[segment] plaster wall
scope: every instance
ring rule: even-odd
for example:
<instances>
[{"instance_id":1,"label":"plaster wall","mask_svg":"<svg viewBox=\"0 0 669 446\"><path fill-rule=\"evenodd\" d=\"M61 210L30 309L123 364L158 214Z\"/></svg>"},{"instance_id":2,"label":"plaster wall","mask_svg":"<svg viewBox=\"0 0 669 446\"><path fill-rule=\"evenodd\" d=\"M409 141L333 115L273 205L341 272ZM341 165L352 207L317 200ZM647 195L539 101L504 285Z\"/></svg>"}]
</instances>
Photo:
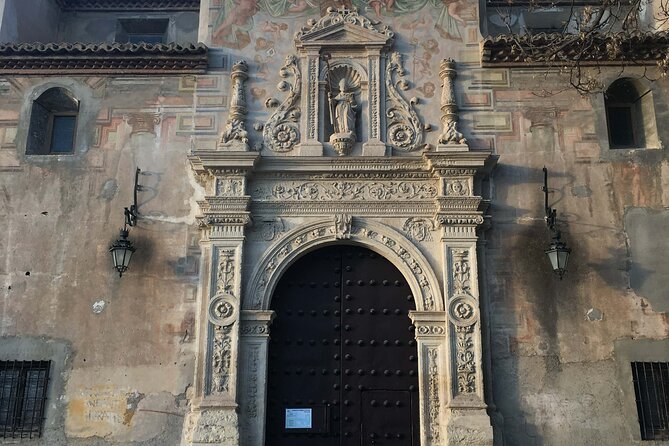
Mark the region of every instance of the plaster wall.
<instances>
[{"instance_id":1,"label":"plaster wall","mask_svg":"<svg viewBox=\"0 0 669 446\"><path fill-rule=\"evenodd\" d=\"M0 158L2 201L0 213L7 223L0 240L3 253L0 268L2 300L0 321L0 350L4 359L52 359L58 381L53 383L45 434L32 444L178 444L193 377L196 293L200 254L191 201L198 195L184 158L190 146L189 137L177 135L177 115L192 113L192 91L183 88L182 78L22 78L20 87L6 89L2 95L3 141ZM20 113L33 91L47 82L64 85L74 91L87 91L89 107L82 110L80 118L92 122L76 135L87 142L85 150L73 155L24 156L25 146L14 145L27 130L28 122ZM143 186L138 201L141 222L131 230L130 238L137 248L132 270L119 279L111 267L108 249L123 224L123 207L131 205L135 166L142 168L139 183ZM159 118L159 123L141 131L130 118L133 112ZM48 350L45 346L64 344L66 352ZM9 352L18 343L18 356Z\"/></svg>"},{"instance_id":2,"label":"plaster wall","mask_svg":"<svg viewBox=\"0 0 669 446\"><path fill-rule=\"evenodd\" d=\"M295 52L291 36L310 18L320 17L321 11L302 2L292 10L258 10L242 2L231 22L230 2L203 2L200 24L212 49L212 71L199 77L19 78L0 81L0 214L7 225L0 235L1 263L0 352L16 352L15 346L59 345L58 349L34 348L39 360L48 355L62 365L62 402L48 416L46 438L33 444L178 444L193 387L204 378L193 371L204 334L194 332L200 313L198 296L207 295L200 278L211 265L203 263L195 217L203 193L185 159L190 149L215 149L224 127L230 95L229 66L240 57L248 61L249 144L267 158L295 157L295 166L304 161L296 153L278 154L262 146L262 132L252 130L253 124L266 122L273 110L265 108L266 99L286 97L275 87L286 56ZM668 249L669 163L665 149L609 150L602 95L583 98L569 90L543 98L534 93L548 87L558 92L565 80L539 70L480 69L478 5L462 1L455 8L429 2L412 12L369 7L361 12L387 24L397 33L395 48L403 54L410 88L406 97L417 96L419 117L438 131L427 133L426 142L436 146L441 115L439 60L452 56L459 66L456 86L461 128L472 150L491 150L501 158L491 180L476 192L491 200L492 228L482 232L480 290L488 341L485 386L498 445L639 445L631 383L624 371L631 361L669 361L666 268L659 255ZM88 100L83 118L92 122L77 137L86 142L74 156L25 157L26 102L34 91L48 81L78 88ZM120 280L111 270L108 249L122 223L122 208L131 203L134 166L142 168L139 208L142 218L129 236L138 248L129 271ZM542 166L549 167L550 205L556 208L565 240L573 249L568 273L561 282L551 273L543 252L550 240L543 216ZM109 42L117 19L85 13L65 16L59 39ZM242 275L246 281L266 247L261 218L249 230ZM658 124L669 119L667 79L651 83ZM415 244L436 270L442 260L436 232L431 241ZM157 114L161 121L150 131L136 131L130 123L131 113ZM192 40L197 24L189 14L175 20L175 39ZM277 236L316 218L286 218ZM658 125L659 141L669 141L668 128ZM617 77L618 70L604 71L608 83ZM404 222L389 217L386 222L399 228Z\"/></svg>"},{"instance_id":3,"label":"plaster wall","mask_svg":"<svg viewBox=\"0 0 669 446\"><path fill-rule=\"evenodd\" d=\"M41 42L45 43L57 41L57 34L58 24L60 17L60 10L54 1L48 0L4 0L4 7L0 29L0 40L3 42Z\"/></svg>"}]
</instances>

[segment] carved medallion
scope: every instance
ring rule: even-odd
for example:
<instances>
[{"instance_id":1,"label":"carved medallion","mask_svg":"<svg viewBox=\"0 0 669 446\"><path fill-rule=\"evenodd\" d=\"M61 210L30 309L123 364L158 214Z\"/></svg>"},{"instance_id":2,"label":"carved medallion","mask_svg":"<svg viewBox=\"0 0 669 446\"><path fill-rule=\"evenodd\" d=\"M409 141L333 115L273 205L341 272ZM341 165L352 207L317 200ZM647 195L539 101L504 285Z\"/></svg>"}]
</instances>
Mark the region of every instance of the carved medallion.
<instances>
[{"instance_id":1,"label":"carved medallion","mask_svg":"<svg viewBox=\"0 0 669 446\"><path fill-rule=\"evenodd\" d=\"M226 326L231 324L237 319L237 307L236 300L232 294L220 294L213 297L210 301L207 314L210 322L215 325L220 326Z\"/></svg>"}]
</instances>

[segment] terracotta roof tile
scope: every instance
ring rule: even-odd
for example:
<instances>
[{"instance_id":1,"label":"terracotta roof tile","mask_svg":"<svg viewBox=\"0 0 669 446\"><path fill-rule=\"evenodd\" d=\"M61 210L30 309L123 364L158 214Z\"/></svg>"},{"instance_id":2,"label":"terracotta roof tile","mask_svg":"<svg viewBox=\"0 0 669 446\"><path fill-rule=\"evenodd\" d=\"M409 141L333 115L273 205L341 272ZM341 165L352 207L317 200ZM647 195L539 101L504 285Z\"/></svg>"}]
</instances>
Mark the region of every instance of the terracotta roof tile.
<instances>
[{"instance_id":1,"label":"terracotta roof tile","mask_svg":"<svg viewBox=\"0 0 669 446\"><path fill-rule=\"evenodd\" d=\"M669 32L647 33L635 32L606 35L595 35L586 40L581 39L578 35L565 35L557 33L541 33L529 36L516 36L502 35L495 37L487 37L481 44L483 66L544 66L559 65L561 61L571 61L578 59L585 65L614 64L634 63L641 65L651 65L665 57L669 43ZM559 51L552 51L559 48Z\"/></svg>"},{"instance_id":2,"label":"terracotta roof tile","mask_svg":"<svg viewBox=\"0 0 669 446\"><path fill-rule=\"evenodd\" d=\"M85 11L90 10L101 11L145 11L149 10L172 11L182 11L186 10L195 11L199 10L200 4L200 0L56 0L62 10L69 11Z\"/></svg>"},{"instance_id":3,"label":"terracotta roof tile","mask_svg":"<svg viewBox=\"0 0 669 446\"><path fill-rule=\"evenodd\" d=\"M203 44L140 44L118 43L87 44L81 43L19 43L17 44L0 44L0 74L143 74L166 73L203 73L207 67L207 47Z\"/></svg>"}]
</instances>

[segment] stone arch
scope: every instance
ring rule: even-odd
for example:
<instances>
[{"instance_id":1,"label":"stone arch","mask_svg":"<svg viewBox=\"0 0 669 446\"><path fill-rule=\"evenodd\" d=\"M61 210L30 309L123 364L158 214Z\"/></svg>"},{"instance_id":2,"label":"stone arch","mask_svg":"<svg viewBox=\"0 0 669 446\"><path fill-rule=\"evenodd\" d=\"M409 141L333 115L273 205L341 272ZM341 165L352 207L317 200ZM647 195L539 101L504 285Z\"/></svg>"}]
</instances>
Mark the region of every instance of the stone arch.
<instances>
[{"instance_id":1,"label":"stone arch","mask_svg":"<svg viewBox=\"0 0 669 446\"><path fill-rule=\"evenodd\" d=\"M365 247L383 256L392 263L405 276L414 297L417 311L443 311L444 306L437 278L427 260L419 250L405 237L394 229L380 223L361 218L354 218L349 231L343 234L335 228L334 219L324 219L301 226L288 233L268 249L251 276L243 304L243 309L260 310L268 310L276 284L285 271L293 264L295 260L308 252L327 245L344 242Z\"/></svg>"}]
</instances>

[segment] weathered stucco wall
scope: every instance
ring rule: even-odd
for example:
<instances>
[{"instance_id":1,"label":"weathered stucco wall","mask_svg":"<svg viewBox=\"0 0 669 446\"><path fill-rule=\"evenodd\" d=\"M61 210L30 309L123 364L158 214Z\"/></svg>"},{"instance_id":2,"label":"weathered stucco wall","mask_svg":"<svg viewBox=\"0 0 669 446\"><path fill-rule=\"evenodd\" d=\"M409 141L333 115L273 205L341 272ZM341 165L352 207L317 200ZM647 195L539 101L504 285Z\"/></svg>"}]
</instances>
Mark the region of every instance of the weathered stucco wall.
<instances>
[{"instance_id":1,"label":"weathered stucco wall","mask_svg":"<svg viewBox=\"0 0 669 446\"><path fill-rule=\"evenodd\" d=\"M226 121L229 98L229 66L241 57L248 61L249 143L265 156L284 156L261 147L262 133L250 129L269 118L266 99L286 96L275 88L285 56L295 52L291 36L310 18L320 17L321 10L301 1L288 8L258 9L253 2L239 2L233 14L230 1L202 1L201 34L212 48L212 71L198 77L21 77L0 79L0 216L5 223L0 239L4 262L0 263L0 354L14 358L31 351L57 364L58 380L52 385L44 438L33 445L179 444L193 384L199 333L195 333L199 276L201 272L196 200L203 196L185 156L193 148L215 148ZM665 149L609 150L602 95L583 98L570 90L544 98L533 93L542 88L563 85L556 75L531 70L480 69L478 10L474 2L395 2L394 10L380 2L360 12L391 27L397 33L395 48L403 54L410 86L406 97L417 96L420 118L438 130L441 118L439 60L450 57L458 62L457 95L461 113L460 128L474 150L491 150L501 158L484 196L491 199L492 228L485 233L485 273L480 279L489 337L487 381L497 445L630 445L639 442L631 380L625 371L631 361L669 361L669 328L663 256L668 247L669 162ZM69 87L83 100L81 122L89 122L78 135L76 155L25 156L30 97L47 83ZM107 250L123 221L122 208L131 204L134 167L140 166L139 223L129 234L137 249L129 271L121 279L113 272ZM564 238L573 250L568 273L561 282L553 275L543 253L550 240L543 216L542 166L549 167L550 204L557 209ZM115 19L74 13L66 18L60 34L65 40L109 41L115 30ZM651 82L660 141L669 141L667 79ZM196 26L190 14L176 17L176 40L192 41ZM160 118L158 124L141 132L131 114ZM439 131L427 133L427 143L436 144ZM613 68L606 77L609 83L619 72Z\"/></svg>"},{"instance_id":2,"label":"weathered stucco wall","mask_svg":"<svg viewBox=\"0 0 669 446\"><path fill-rule=\"evenodd\" d=\"M48 79L50 83L75 84L92 91L92 99L84 113L90 114L92 124L76 137L89 141L84 151L75 155L25 156L23 147L14 146L14 136L25 134L28 122L20 117L20 111L33 88L38 88L47 78L23 78L2 90L3 136L0 187L2 191L1 215L6 224L0 240L4 254L0 271L3 299L0 350L22 338L24 346L37 336L46 344L60 342L67 344L67 358L46 353L37 357L54 361L57 370L64 370L59 392L48 407L46 431L42 444L77 444L76 439L86 440L85 444L103 444L102 439L139 444L178 444L193 371L194 311L199 260L198 239L191 202L198 195L185 161L190 145L189 137L177 135L177 115L192 113L192 91L183 88L184 78L100 78ZM140 223L129 232L137 250L130 269L121 279L112 270L108 249L123 223L123 206L130 206L135 165L141 168L139 199ZM131 120L133 111L159 117L161 122L143 131Z\"/></svg>"}]
</instances>

